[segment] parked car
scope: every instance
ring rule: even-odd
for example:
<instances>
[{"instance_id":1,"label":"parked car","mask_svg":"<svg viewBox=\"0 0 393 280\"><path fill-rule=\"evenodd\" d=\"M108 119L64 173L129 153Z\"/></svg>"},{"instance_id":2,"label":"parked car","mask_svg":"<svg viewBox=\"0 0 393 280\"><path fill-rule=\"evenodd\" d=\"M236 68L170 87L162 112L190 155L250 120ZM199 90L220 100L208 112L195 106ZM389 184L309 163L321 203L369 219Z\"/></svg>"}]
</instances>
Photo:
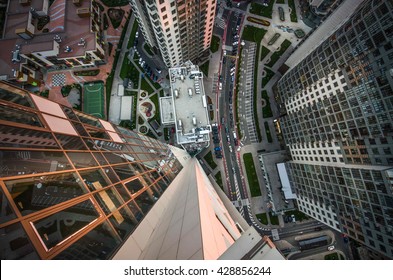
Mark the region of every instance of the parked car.
<instances>
[{"instance_id":1,"label":"parked car","mask_svg":"<svg viewBox=\"0 0 393 280\"><path fill-rule=\"evenodd\" d=\"M327 250L330 251L334 250L335 248L335 246L333 245L329 246L328 246Z\"/></svg>"},{"instance_id":2,"label":"parked car","mask_svg":"<svg viewBox=\"0 0 393 280\"><path fill-rule=\"evenodd\" d=\"M160 74L162 71L161 69L157 68L156 67L155 71Z\"/></svg>"}]
</instances>

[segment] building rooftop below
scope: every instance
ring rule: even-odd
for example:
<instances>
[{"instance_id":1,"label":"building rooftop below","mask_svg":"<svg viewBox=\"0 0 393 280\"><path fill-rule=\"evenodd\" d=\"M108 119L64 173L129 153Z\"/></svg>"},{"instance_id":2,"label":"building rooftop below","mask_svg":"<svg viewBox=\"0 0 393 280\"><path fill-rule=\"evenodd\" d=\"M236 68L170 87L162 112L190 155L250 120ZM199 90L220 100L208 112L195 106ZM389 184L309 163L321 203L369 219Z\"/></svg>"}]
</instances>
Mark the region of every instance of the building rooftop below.
<instances>
[{"instance_id":1,"label":"building rooftop below","mask_svg":"<svg viewBox=\"0 0 393 280\"><path fill-rule=\"evenodd\" d=\"M204 143L209 142L210 138L210 127L207 108L207 103L203 85L203 74L199 70L198 66L191 64L191 62L186 62L183 66L169 69L172 99L174 106L176 129L177 144Z\"/></svg>"}]
</instances>

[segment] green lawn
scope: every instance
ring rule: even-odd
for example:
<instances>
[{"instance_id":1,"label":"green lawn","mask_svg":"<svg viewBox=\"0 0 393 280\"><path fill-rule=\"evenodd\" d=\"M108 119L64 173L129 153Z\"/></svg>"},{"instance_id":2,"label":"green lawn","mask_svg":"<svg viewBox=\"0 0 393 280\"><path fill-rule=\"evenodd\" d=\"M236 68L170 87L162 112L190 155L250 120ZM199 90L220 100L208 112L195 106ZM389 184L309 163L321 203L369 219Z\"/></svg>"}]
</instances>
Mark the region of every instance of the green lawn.
<instances>
[{"instance_id":1,"label":"green lawn","mask_svg":"<svg viewBox=\"0 0 393 280\"><path fill-rule=\"evenodd\" d=\"M274 65L277 61L288 48L291 44L291 42L289 40L285 39L281 45L280 50L273 53L270 58L270 62L266 66L273 67Z\"/></svg>"},{"instance_id":2,"label":"green lawn","mask_svg":"<svg viewBox=\"0 0 393 280\"><path fill-rule=\"evenodd\" d=\"M257 219L263 224L266 225L268 224L267 214L266 213L262 213L260 214L256 214Z\"/></svg>"},{"instance_id":3,"label":"green lawn","mask_svg":"<svg viewBox=\"0 0 393 280\"><path fill-rule=\"evenodd\" d=\"M129 58L125 58L120 72L120 76L122 79L129 78L132 82L134 86L134 88L138 88L139 78L140 78L140 74L139 70L135 67L136 66L127 59Z\"/></svg>"},{"instance_id":4,"label":"green lawn","mask_svg":"<svg viewBox=\"0 0 393 280\"><path fill-rule=\"evenodd\" d=\"M254 27L255 26L246 25L243 30L242 37L243 41L244 40L255 42L258 44L259 44L266 33L267 32L265 29Z\"/></svg>"},{"instance_id":5,"label":"green lawn","mask_svg":"<svg viewBox=\"0 0 393 280\"><path fill-rule=\"evenodd\" d=\"M220 43L220 37L213 35L212 38L210 48L211 52L214 53L218 51Z\"/></svg>"},{"instance_id":6,"label":"green lawn","mask_svg":"<svg viewBox=\"0 0 393 280\"><path fill-rule=\"evenodd\" d=\"M261 4L257 3L251 3L250 13L257 14L255 15L263 16L268 18L272 18L272 12L274 1L275 0L270 0L269 3L270 4L266 7Z\"/></svg>"},{"instance_id":7,"label":"green lawn","mask_svg":"<svg viewBox=\"0 0 393 280\"><path fill-rule=\"evenodd\" d=\"M207 77L208 77L209 61L209 60L207 61L203 64L200 66L200 70L202 71L206 78Z\"/></svg>"},{"instance_id":8,"label":"green lawn","mask_svg":"<svg viewBox=\"0 0 393 280\"><path fill-rule=\"evenodd\" d=\"M160 124L161 124L160 115L160 109L159 104L158 95L157 93L153 95L150 98L150 100L154 103L156 110L156 112L154 116L150 121L155 120Z\"/></svg>"},{"instance_id":9,"label":"green lawn","mask_svg":"<svg viewBox=\"0 0 393 280\"><path fill-rule=\"evenodd\" d=\"M141 89L147 91L149 95L150 94L154 92L154 90L149 84L146 79L146 77L144 77L141 82Z\"/></svg>"},{"instance_id":10,"label":"green lawn","mask_svg":"<svg viewBox=\"0 0 393 280\"><path fill-rule=\"evenodd\" d=\"M290 17L292 22L296 22L298 21L297 18L296 10L294 0L288 0L288 6L291 8L291 12Z\"/></svg>"},{"instance_id":11,"label":"green lawn","mask_svg":"<svg viewBox=\"0 0 393 280\"><path fill-rule=\"evenodd\" d=\"M268 142L270 143L274 142L272 140L272 138L269 126L267 121L264 122L265 130Z\"/></svg>"},{"instance_id":12,"label":"green lawn","mask_svg":"<svg viewBox=\"0 0 393 280\"><path fill-rule=\"evenodd\" d=\"M279 4L285 4L285 0L276 0L276 3Z\"/></svg>"},{"instance_id":13,"label":"green lawn","mask_svg":"<svg viewBox=\"0 0 393 280\"><path fill-rule=\"evenodd\" d=\"M154 54L152 50L148 44L146 42L143 47L147 54L150 54L148 55L153 56Z\"/></svg>"},{"instance_id":14,"label":"green lawn","mask_svg":"<svg viewBox=\"0 0 393 280\"><path fill-rule=\"evenodd\" d=\"M270 52L270 50L264 46L262 46L261 56L260 61L262 61Z\"/></svg>"},{"instance_id":15,"label":"green lawn","mask_svg":"<svg viewBox=\"0 0 393 280\"><path fill-rule=\"evenodd\" d=\"M295 215L296 221L301 221L306 220L311 218L305 214L304 213L297 210L292 210L290 211L285 211L285 215L287 215L291 216L292 214Z\"/></svg>"},{"instance_id":16,"label":"green lawn","mask_svg":"<svg viewBox=\"0 0 393 280\"><path fill-rule=\"evenodd\" d=\"M247 178L249 183L251 195L252 197L261 196L261 193L257 174L256 173L255 167L252 155L251 153L246 153L243 155L243 159L247 175Z\"/></svg>"},{"instance_id":17,"label":"green lawn","mask_svg":"<svg viewBox=\"0 0 393 280\"><path fill-rule=\"evenodd\" d=\"M263 76L262 83L262 87L263 89L274 75L276 73L268 68L264 68L265 72L266 72L266 76L264 78Z\"/></svg>"},{"instance_id":18,"label":"green lawn","mask_svg":"<svg viewBox=\"0 0 393 280\"><path fill-rule=\"evenodd\" d=\"M220 187L223 191L224 190L223 187L222 179L221 174L221 172L217 172L215 176L216 182Z\"/></svg>"},{"instance_id":19,"label":"green lawn","mask_svg":"<svg viewBox=\"0 0 393 280\"><path fill-rule=\"evenodd\" d=\"M279 223L278 216L274 215L273 216L271 212L269 212L270 223L273 225L279 225Z\"/></svg>"},{"instance_id":20,"label":"green lawn","mask_svg":"<svg viewBox=\"0 0 393 280\"><path fill-rule=\"evenodd\" d=\"M269 118L273 116L270 103L269 97L266 90L261 91L262 97L266 102L266 106L262 108L263 112L263 118Z\"/></svg>"},{"instance_id":21,"label":"green lawn","mask_svg":"<svg viewBox=\"0 0 393 280\"><path fill-rule=\"evenodd\" d=\"M128 49L132 47L134 45L135 35L137 31L138 27L138 25L137 21L134 21L134 22L130 35L129 40L127 46Z\"/></svg>"},{"instance_id":22,"label":"green lawn","mask_svg":"<svg viewBox=\"0 0 393 280\"><path fill-rule=\"evenodd\" d=\"M210 150L205 156L204 158L205 160L208 164L213 170L217 167L217 165L213 159L212 153Z\"/></svg>"},{"instance_id":23,"label":"green lawn","mask_svg":"<svg viewBox=\"0 0 393 280\"><path fill-rule=\"evenodd\" d=\"M337 253L335 251L334 253L328 254L324 256L324 259L327 260L339 260L339 257Z\"/></svg>"}]
</instances>

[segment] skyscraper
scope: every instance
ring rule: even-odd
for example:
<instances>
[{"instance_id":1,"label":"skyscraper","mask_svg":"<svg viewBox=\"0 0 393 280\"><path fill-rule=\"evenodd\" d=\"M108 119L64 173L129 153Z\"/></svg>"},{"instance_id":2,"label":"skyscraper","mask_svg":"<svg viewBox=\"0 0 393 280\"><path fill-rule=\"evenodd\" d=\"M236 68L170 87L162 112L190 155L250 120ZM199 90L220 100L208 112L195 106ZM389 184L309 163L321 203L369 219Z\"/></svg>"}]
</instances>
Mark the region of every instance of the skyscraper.
<instances>
[{"instance_id":1,"label":"skyscraper","mask_svg":"<svg viewBox=\"0 0 393 280\"><path fill-rule=\"evenodd\" d=\"M168 145L32 94L0 81L0 249L0 259L216 259L221 257L226 259L255 258L283 258L268 239L263 239L253 228L249 227L222 191L209 180L197 160L183 150Z\"/></svg>"},{"instance_id":2,"label":"skyscraper","mask_svg":"<svg viewBox=\"0 0 393 280\"><path fill-rule=\"evenodd\" d=\"M209 50L212 36L216 4L216 0L203 0L199 1L189 0L149 0L145 1L139 0L131 0L131 5L143 34L146 42L152 47L159 51L167 67L171 67L178 66L189 60L195 63Z\"/></svg>"},{"instance_id":3,"label":"skyscraper","mask_svg":"<svg viewBox=\"0 0 393 280\"><path fill-rule=\"evenodd\" d=\"M337 10L287 61L290 70L282 77L278 84L278 90L285 113L280 122L284 138L292 157L291 161L286 164L291 183L295 187L300 210L388 257L393 258L393 190L392 186L393 172L393 66L393 5L391 1L366 0L356 2L357 6L351 1L346 1Z\"/></svg>"}]
</instances>

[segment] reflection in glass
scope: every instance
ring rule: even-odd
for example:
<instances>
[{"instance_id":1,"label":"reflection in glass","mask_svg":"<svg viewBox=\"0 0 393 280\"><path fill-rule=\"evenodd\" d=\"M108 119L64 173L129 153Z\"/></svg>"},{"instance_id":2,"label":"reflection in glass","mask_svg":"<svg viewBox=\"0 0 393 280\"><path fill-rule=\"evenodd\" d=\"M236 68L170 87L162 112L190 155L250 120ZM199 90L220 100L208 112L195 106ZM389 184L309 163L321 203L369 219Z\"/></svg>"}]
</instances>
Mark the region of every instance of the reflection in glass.
<instances>
[{"instance_id":1,"label":"reflection in glass","mask_svg":"<svg viewBox=\"0 0 393 280\"><path fill-rule=\"evenodd\" d=\"M8 91L6 88L10 86L8 86L4 84L0 84L0 99L3 100L11 102L28 107L35 108L31 99L28 95L29 94L24 93L23 91L16 88L12 87L12 91Z\"/></svg>"},{"instance_id":2,"label":"reflection in glass","mask_svg":"<svg viewBox=\"0 0 393 280\"><path fill-rule=\"evenodd\" d=\"M0 260L15 260L19 259L32 260L39 259L39 257L35 251L26 234L20 223L16 223L0 229Z\"/></svg>"},{"instance_id":3,"label":"reflection in glass","mask_svg":"<svg viewBox=\"0 0 393 280\"><path fill-rule=\"evenodd\" d=\"M116 192L111 189L107 189L109 190L102 191L94 194L94 196L96 199L98 203L107 215L110 213L115 211L124 202L120 202L121 200Z\"/></svg>"},{"instance_id":4,"label":"reflection in glass","mask_svg":"<svg viewBox=\"0 0 393 280\"><path fill-rule=\"evenodd\" d=\"M94 128L88 127L86 127L87 132L89 133L91 137L96 138L111 140L110 136L103 130L99 130Z\"/></svg>"},{"instance_id":5,"label":"reflection in glass","mask_svg":"<svg viewBox=\"0 0 393 280\"><path fill-rule=\"evenodd\" d=\"M82 259L91 260L101 259L102 260L106 259L110 259L113 253L120 243L120 240L106 222L104 222L93 229L69 247L63 251L58 255L54 258L59 260L66 259L73 259L78 260Z\"/></svg>"},{"instance_id":6,"label":"reflection in glass","mask_svg":"<svg viewBox=\"0 0 393 280\"><path fill-rule=\"evenodd\" d=\"M14 108L0 104L0 119L2 120L20 123L34 126L43 127L43 126L36 113L22 110Z\"/></svg>"},{"instance_id":7,"label":"reflection in glass","mask_svg":"<svg viewBox=\"0 0 393 280\"><path fill-rule=\"evenodd\" d=\"M30 174L45 172L60 171L69 169L73 169L72 168L67 159L62 152L36 151L20 151L0 150L0 177L5 177L17 175Z\"/></svg>"},{"instance_id":8,"label":"reflection in glass","mask_svg":"<svg viewBox=\"0 0 393 280\"><path fill-rule=\"evenodd\" d=\"M104 171L109 178L113 183L115 183L119 181L119 179L111 167L103 167Z\"/></svg>"},{"instance_id":9,"label":"reflection in glass","mask_svg":"<svg viewBox=\"0 0 393 280\"><path fill-rule=\"evenodd\" d=\"M79 173L88 187L91 191L99 190L105 187L110 184L111 184L109 180L106 177L101 169L97 169L95 170L91 170L79 171Z\"/></svg>"},{"instance_id":10,"label":"reflection in glass","mask_svg":"<svg viewBox=\"0 0 393 280\"><path fill-rule=\"evenodd\" d=\"M96 159L100 165L108 165L108 163L100 152L94 152L92 153L93 155Z\"/></svg>"},{"instance_id":11,"label":"reflection in glass","mask_svg":"<svg viewBox=\"0 0 393 280\"><path fill-rule=\"evenodd\" d=\"M73 125L80 136L89 136L88 134L82 125L83 124L81 124L77 122L72 122Z\"/></svg>"},{"instance_id":12,"label":"reflection in glass","mask_svg":"<svg viewBox=\"0 0 393 280\"><path fill-rule=\"evenodd\" d=\"M1 207L0 220L0 224L16 218L16 216L13 211L9 204L8 200L1 188L0 189L0 203Z\"/></svg>"},{"instance_id":13,"label":"reflection in glass","mask_svg":"<svg viewBox=\"0 0 393 280\"><path fill-rule=\"evenodd\" d=\"M77 117L71 108L63 106L61 106L64 112L67 116L68 118L72 120L77 120L78 122L78 118Z\"/></svg>"},{"instance_id":14,"label":"reflection in glass","mask_svg":"<svg viewBox=\"0 0 393 280\"><path fill-rule=\"evenodd\" d=\"M111 163L112 164L119 163L123 163L128 161L126 160L121 152L115 153L117 152L103 152L103 155L106 157L107 161Z\"/></svg>"},{"instance_id":15,"label":"reflection in glass","mask_svg":"<svg viewBox=\"0 0 393 280\"><path fill-rule=\"evenodd\" d=\"M0 124L0 147L17 147L33 149L57 149L59 148L57 143L50 133L28 129L3 125Z\"/></svg>"},{"instance_id":16,"label":"reflection in glass","mask_svg":"<svg viewBox=\"0 0 393 280\"><path fill-rule=\"evenodd\" d=\"M143 188L144 186L141 181L137 178L129 182L125 183L125 185L132 195L133 194L137 192Z\"/></svg>"},{"instance_id":17,"label":"reflection in glass","mask_svg":"<svg viewBox=\"0 0 393 280\"><path fill-rule=\"evenodd\" d=\"M62 146L64 150L86 150L86 148L84 144L80 137L67 135L61 134L55 134L58 140Z\"/></svg>"},{"instance_id":18,"label":"reflection in glass","mask_svg":"<svg viewBox=\"0 0 393 280\"><path fill-rule=\"evenodd\" d=\"M129 194L123 185L123 184L120 183L116 185L115 186L116 189L123 199L123 200L127 202L130 198L131 198Z\"/></svg>"},{"instance_id":19,"label":"reflection in glass","mask_svg":"<svg viewBox=\"0 0 393 280\"><path fill-rule=\"evenodd\" d=\"M82 152L67 152L67 154L75 167L76 168L80 168L97 166L97 164L93 157L90 153Z\"/></svg>"},{"instance_id":20,"label":"reflection in glass","mask_svg":"<svg viewBox=\"0 0 393 280\"><path fill-rule=\"evenodd\" d=\"M127 204L133 215L136 219L138 222L142 220L144 216L140 209L136 204L134 201L131 201Z\"/></svg>"},{"instance_id":21,"label":"reflection in glass","mask_svg":"<svg viewBox=\"0 0 393 280\"><path fill-rule=\"evenodd\" d=\"M130 165L126 164L125 165L115 166L113 168L114 170L121 180L124 180L132 177L135 176L135 171L132 169L131 169Z\"/></svg>"},{"instance_id":22,"label":"reflection in glass","mask_svg":"<svg viewBox=\"0 0 393 280\"><path fill-rule=\"evenodd\" d=\"M78 111L74 111L75 114L77 115L81 122L100 128L102 128L102 126L98 119L91 116Z\"/></svg>"},{"instance_id":23,"label":"reflection in glass","mask_svg":"<svg viewBox=\"0 0 393 280\"><path fill-rule=\"evenodd\" d=\"M79 178L76 173L64 173L60 174L53 174L45 176L32 177L7 181L5 183L15 203L22 214L22 215L26 215L71 199L81 195L87 192L84 188Z\"/></svg>"},{"instance_id":24,"label":"reflection in glass","mask_svg":"<svg viewBox=\"0 0 393 280\"><path fill-rule=\"evenodd\" d=\"M157 199L152 195L150 190L146 190L146 191L142 193L134 200L137 204L144 214L147 214L149 210L153 207L154 204Z\"/></svg>"},{"instance_id":25,"label":"reflection in glass","mask_svg":"<svg viewBox=\"0 0 393 280\"><path fill-rule=\"evenodd\" d=\"M42 241L45 245L48 250L56 245L73 234L85 227L99 217L99 216L91 201L87 200L80 203L42 219L34 222L33 225L37 231Z\"/></svg>"},{"instance_id":26,"label":"reflection in glass","mask_svg":"<svg viewBox=\"0 0 393 280\"><path fill-rule=\"evenodd\" d=\"M128 208L129 207L125 206L118 211L113 214L109 219L112 225L116 230L119 235L122 239L123 240L135 229L138 222L133 216L131 212Z\"/></svg>"}]
</instances>

